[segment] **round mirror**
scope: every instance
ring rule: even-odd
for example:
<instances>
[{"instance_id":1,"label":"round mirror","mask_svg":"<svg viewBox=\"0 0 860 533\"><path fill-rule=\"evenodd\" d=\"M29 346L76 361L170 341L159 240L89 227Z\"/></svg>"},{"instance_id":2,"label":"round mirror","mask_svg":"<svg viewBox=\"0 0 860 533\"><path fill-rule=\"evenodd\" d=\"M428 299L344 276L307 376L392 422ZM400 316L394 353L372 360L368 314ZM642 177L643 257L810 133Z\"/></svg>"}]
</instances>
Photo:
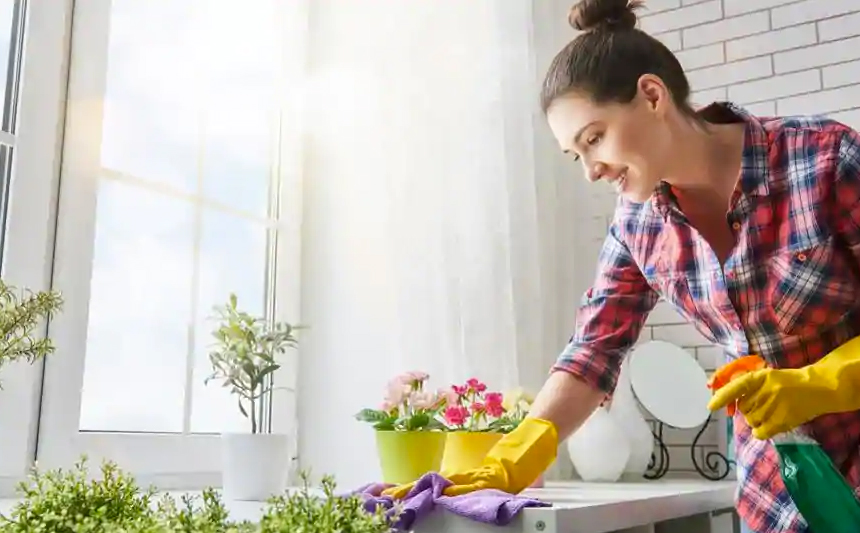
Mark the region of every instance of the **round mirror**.
<instances>
[{"instance_id":1,"label":"round mirror","mask_svg":"<svg viewBox=\"0 0 860 533\"><path fill-rule=\"evenodd\" d=\"M658 420L672 427L686 429L694 428L703 425L710 415L707 405L711 396L705 371L692 355L685 350L671 343L662 341L650 341L637 346L629 356L631 386L639 402Z\"/></svg>"}]
</instances>

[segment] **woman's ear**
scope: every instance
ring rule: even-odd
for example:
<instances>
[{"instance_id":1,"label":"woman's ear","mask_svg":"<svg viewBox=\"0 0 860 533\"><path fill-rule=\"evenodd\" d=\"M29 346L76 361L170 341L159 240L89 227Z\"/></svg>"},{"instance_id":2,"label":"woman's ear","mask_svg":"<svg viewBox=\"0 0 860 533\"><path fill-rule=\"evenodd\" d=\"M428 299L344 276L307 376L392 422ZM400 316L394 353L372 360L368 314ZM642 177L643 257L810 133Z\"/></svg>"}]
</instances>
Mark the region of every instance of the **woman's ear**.
<instances>
[{"instance_id":1,"label":"woman's ear","mask_svg":"<svg viewBox=\"0 0 860 533\"><path fill-rule=\"evenodd\" d=\"M649 110L662 113L670 99L670 94L666 86L660 78L652 74L643 74L637 82L637 94L647 105Z\"/></svg>"}]
</instances>

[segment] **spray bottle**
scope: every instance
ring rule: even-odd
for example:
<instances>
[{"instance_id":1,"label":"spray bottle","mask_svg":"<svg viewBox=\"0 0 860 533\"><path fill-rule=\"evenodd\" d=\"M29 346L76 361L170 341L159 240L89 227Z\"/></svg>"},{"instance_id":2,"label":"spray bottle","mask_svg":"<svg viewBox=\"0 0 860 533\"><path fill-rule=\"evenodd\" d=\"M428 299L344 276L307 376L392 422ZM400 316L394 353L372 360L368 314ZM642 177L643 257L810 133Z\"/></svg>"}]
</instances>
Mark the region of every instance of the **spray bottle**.
<instances>
[{"instance_id":1,"label":"spray bottle","mask_svg":"<svg viewBox=\"0 0 860 533\"><path fill-rule=\"evenodd\" d=\"M779 459L781 477L796 506L812 531L816 533L857 533L860 529L860 505L851 488L825 452L816 441L804 433L801 428L796 429L776 435L771 438ZM708 387L715 391L741 375L765 368L765 361L757 356L747 356L735 360L721 367L711 379ZM731 404L727 407L728 416L734 416L737 405Z\"/></svg>"}]
</instances>

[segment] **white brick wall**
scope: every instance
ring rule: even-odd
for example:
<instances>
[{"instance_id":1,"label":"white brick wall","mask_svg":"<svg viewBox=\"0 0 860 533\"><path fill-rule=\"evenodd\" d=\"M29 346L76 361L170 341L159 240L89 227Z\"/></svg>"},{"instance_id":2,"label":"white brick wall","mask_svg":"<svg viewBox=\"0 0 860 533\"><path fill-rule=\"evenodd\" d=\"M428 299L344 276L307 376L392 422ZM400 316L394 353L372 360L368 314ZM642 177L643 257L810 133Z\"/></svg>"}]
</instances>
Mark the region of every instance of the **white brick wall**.
<instances>
[{"instance_id":1,"label":"white brick wall","mask_svg":"<svg viewBox=\"0 0 860 533\"><path fill-rule=\"evenodd\" d=\"M652 0L646 2L647 8L641 21L642 29L654 34L675 51L687 71L694 90L693 102L702 105L717 99L729 99L760 114L827 114L860 129L860 0Z\"/></svg>"},{"instance_id":2,"label":"white brick wall","mask_svg":"<svg viewBox=\"0 0 860 533\"><path fill-rule=\"evenodd\" d=\"M730 100L759 115L826 114L860 130L860 0L647 0L641 23L642 29L656 36L675 52L688 74L694 92L693 103L705 106L715 100ZM641 338L669 340L690 351L709 372L722 360L721 350L712 346L666 304L661 302L648 319ZM610 188L590 186L589 211L582 217L595 259L614 206L614 194ZM691 466L688 447L696 431L671 431L668 436L674 471L690 471ZM702 440L712 449L718 445L717 425L713 424Z\"/></svg>"}]
</instances>

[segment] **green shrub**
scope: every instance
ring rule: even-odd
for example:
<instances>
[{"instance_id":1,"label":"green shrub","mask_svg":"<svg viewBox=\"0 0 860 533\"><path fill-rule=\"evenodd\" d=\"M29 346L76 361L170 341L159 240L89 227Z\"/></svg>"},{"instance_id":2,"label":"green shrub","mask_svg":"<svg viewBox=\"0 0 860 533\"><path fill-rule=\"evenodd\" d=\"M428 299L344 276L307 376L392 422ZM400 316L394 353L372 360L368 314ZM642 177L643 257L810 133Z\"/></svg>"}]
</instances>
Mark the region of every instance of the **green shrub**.
<instances>
[{"instance_id":1,"label":"green shrub","mask_svg":"<svg viewBox=\"0 0 860 533\"><path fill-rule=\"evenodd\" d=\"M270 500L259 526L259 533L303 532L307 533L387 533L393 529L389 526L398 516L400 511L396 509L391 519L387 518L383 509L378 508L374 514L366 512L359 497L338 497L335 492L336 486L333 477L324 476L320 485L323 494L315 494L311 491L308 473L301 473L302 487L298 491L275 497Z\"/></svg>"},{"instance_id":2,"label":"green shrub","mask_svg":"<svg viewBox=\"0 0 860 533\"><path fill-rule=\"evenodd\" d=\"M153 518L152 505L154 490L144 491L114 464L106 463L101 466L101 479L88 480L85 458L71 470L60 470L44 472L34 469L29 479L19 485L19 493L22 499L12 510L10 517L2 517L0 531L12 533L17 532L83 533L100 531L132 531L151 526Z\"/></svg>"},{"instance_id":3,"label":"green shrub","mask_svg":"<svg viewBox=\"0 0 860 533\"><path fill-rule=\"evenodd\" d=\"M299 490L276 496L268 501L259 524L232 521L218 491L210 488L203 491L201 497L184 495L178 500L166 494L157 499L155 488L142 489L131 476L124 473L111 461L101 465L101 476L90 479L85 458L71 470L56 470L44 472L34 469L29 479L19 485L21 501L17 503L8 517L0 515L0 533L297 533L389 533L391 528L383 510L371 513L366 512L359 497L338 497L335 493L335 483L332 477L323 477L319 493L311 488L308 474L302 473L302 486ZM400 511L394 511L395 520Z\"/></svg>"},{"instance_id":4,"label":"green shrub","mask_svg":"<svg viewBox=\"0 0 860 533\"><path fill-rule=\"evenodd\" d=\"M57 291L34 292L29 290L20 290L0 280L0 367L22 360L32 363L54 353L55 348L50 338L40 338L38 328L44 321L50 319L63 308L63 296Z\"/></svg>"}]
</instances>

